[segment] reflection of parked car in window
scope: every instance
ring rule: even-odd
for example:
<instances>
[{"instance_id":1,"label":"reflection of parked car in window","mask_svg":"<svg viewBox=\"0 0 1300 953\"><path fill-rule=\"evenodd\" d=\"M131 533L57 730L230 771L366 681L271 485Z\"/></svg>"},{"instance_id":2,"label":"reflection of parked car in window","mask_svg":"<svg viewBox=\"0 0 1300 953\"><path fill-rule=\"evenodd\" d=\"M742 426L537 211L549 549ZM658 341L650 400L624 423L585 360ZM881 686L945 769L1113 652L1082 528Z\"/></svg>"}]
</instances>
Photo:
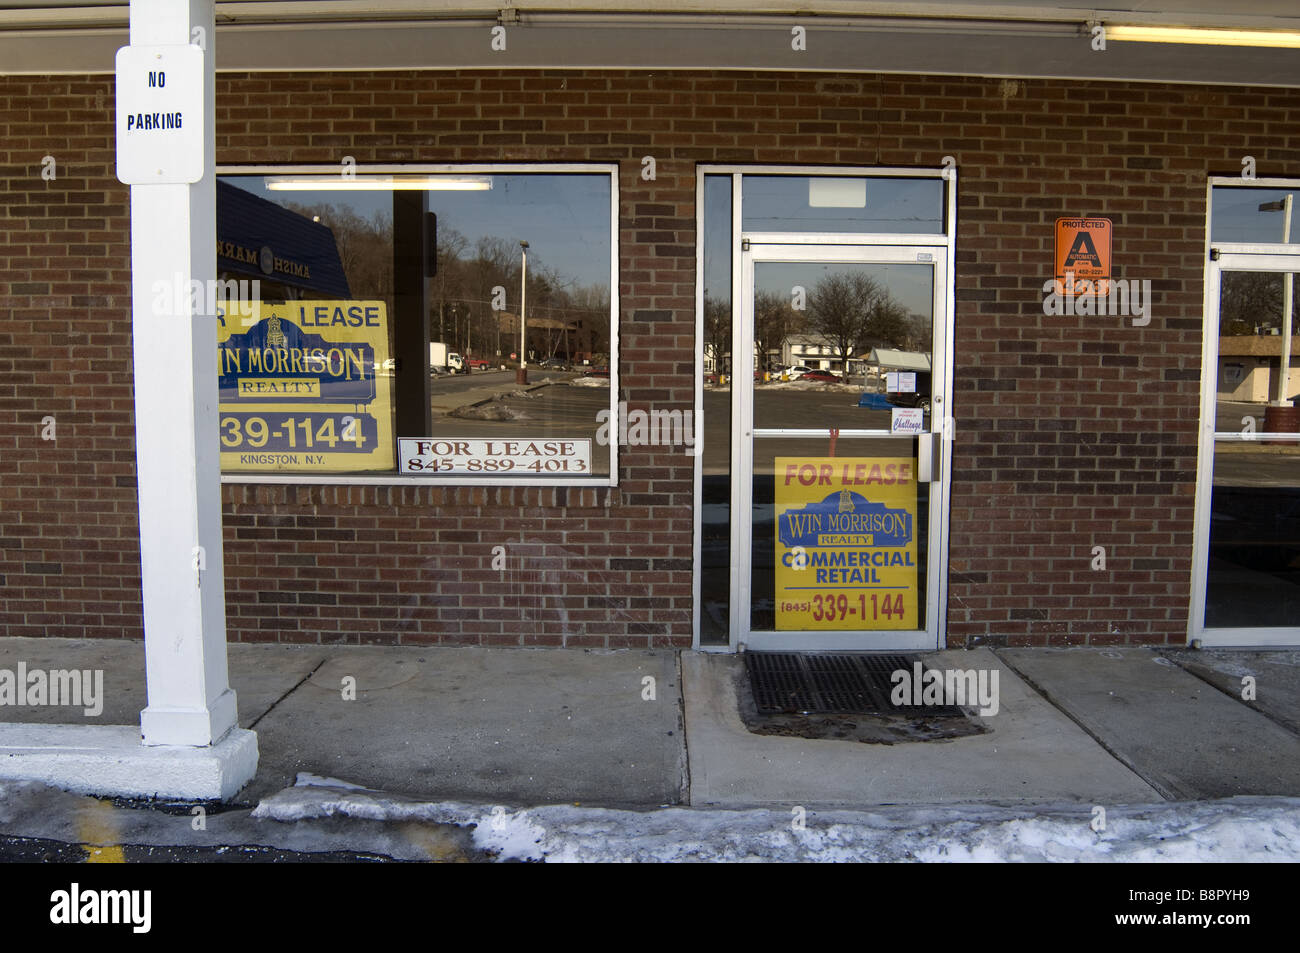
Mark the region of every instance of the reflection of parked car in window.
<instances>
[{"instance_id":1,"label":"reflection of parked car in window","mask_svg":"<svg viewBox=\"0 0 1300 953\"><path fill-rule=\"evenodd\" d=\"M916 371L916 392L886 392L886 397L891 404L902 407L919 407L928 413L931 403L931 373L927 371Z\"/></svg>"}]
</instances>

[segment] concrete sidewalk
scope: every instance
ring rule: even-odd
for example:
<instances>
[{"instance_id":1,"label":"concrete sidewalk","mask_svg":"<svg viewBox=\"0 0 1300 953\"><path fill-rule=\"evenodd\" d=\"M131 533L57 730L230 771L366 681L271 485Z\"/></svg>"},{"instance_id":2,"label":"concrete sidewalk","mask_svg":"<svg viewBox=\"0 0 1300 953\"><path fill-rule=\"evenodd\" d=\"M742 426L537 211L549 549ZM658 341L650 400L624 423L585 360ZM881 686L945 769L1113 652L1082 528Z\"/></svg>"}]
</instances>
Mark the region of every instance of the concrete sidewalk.
<instances>
[{"instance_id":1,"label":"concrete sidewalk","mask_svg":"<svg viewBox=\"0 0 1300 953\"><path fill-rule=\"evenodd\" d=\"M1015 803L1055 801L1112 804L1231 795L1300 795L1300 690L1300 653L1191 653L1143 649L983 650L937 653L928 660L931 667L997 670L1001 695L998 714L978 719L988 731L968 737L884 745L751 734L740 720L738 692L747 691L736 656L662 650L589 651L500 648L395 648L232 644L229 648L231 681L239 697L240 724L258 732L259 773L236 799L247 806L291 785L300 771L407 796L525 806L577 802L611 807L930 804L968 802ZM0 719L10 722L135 725L145 701L143 644L136 642L0 639L0 669L103 669L105 705L97 718L68 707L2 707ZM1249 703L1228 692L1254 672L1259 700Z\"/></svg>"}]
</instances>

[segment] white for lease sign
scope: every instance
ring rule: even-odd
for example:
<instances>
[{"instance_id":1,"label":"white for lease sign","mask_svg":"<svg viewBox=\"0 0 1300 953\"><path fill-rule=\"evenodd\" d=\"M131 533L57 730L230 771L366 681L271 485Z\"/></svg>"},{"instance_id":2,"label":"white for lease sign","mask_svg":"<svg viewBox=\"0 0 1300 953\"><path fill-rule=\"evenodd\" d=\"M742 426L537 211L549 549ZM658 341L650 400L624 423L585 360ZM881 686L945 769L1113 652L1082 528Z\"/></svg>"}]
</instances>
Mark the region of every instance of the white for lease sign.
<instances>
[{"instance_id":1,"label":"white for lease sign","mask_svg":"<svg viewBox=\"0 0 1300 953\"><path fill-rule=\"evenodd\" d=\"M524 476L573 475L591 475L591 440L568 438L547 439L527 438L482 439L425 437L399 439L400 473L413 475L455 473L482 474L515 474Z\"/></svg>"},{"instance_id":2,"label":"white for lease sign","mask_svg":"<svg viewBox=\"0 0 1300 953\"><path fill-rule=\"evenodd\" d=\"M118 180L129 185L162 184L192 184L202 179L204 167L203 114L204 50L196 45L169 45L161 46L127 46L116 51L116 148Z\"/></svg>"}]
</instances>

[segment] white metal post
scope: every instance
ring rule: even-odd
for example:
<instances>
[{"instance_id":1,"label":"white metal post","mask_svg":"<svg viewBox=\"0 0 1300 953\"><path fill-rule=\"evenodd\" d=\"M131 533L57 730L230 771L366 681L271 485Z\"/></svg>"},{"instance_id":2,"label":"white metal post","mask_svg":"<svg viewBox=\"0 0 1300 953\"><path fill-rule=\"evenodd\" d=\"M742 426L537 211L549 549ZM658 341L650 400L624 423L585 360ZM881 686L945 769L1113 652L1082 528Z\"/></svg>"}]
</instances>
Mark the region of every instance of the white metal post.
<instances>
[{"instance_id":1,"label":"white metal post","mask_svg":"<svg viewBox=\"0 0 1300 953\"><path fill-rule=\"evenodd\" d=\"M139 524L148 704L138 725L0 724L0 779L28 780L95 795L229 800L255 775L258 759L256 734L237 726L235 693L229 688L226 656L219 472L215 296L205 293L215 278L213 0L131 0L131 44L117 55L118 176L131 184L132 306ZM198 280L203 304L191 315L190 292ZM202 112L202 137L193 135Z\"/></svg>"},{"instance_id":2,"label":"white metal post","mask_svg":"<svg viewBox=\"0 0 1300 953\"><path fill-rule=\"evenodd\" d=\"M527 384L526 333L526 278L528 242L520 240L522 258L521 273L520 328L520 350L519 355L520 361L516 379L519 384Z\"/></svg>"},{"instance_id":3,"label":"white metal post","mask_svg":"<svg viewBox=\"0 0 1300 953\"><path fill-rule=\"evenodd\" d=\"M131 229L137 473L148 706L140 713L143 744L207 746L217 743L237 724L236 698L228 682L224 600L217 402L216 316L206 312L216 268L214 121L214 0L130 0L130 41L132 46L179 46L200 41L205 50L203 78L204 172L198 183L133 185L131 189ZM205 289L195 314L175 308L177 297L188 304L192 287ZM158 288L166 288L170 308L157 308Z\"/></svg>"}]
</instances>

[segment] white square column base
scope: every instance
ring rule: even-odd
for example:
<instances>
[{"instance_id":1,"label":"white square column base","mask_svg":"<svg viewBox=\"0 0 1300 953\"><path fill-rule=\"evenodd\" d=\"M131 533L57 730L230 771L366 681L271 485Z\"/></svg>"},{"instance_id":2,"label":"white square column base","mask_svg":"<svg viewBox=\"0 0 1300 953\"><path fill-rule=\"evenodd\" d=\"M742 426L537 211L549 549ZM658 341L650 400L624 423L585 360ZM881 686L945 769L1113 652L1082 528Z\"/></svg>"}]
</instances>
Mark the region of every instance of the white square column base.
<instances>
[{"instance_id":1,"label":"white square column base","mask_svg":"<svg viewBox=\"0 0 1300 953\"><path fill-rule=\"evenodd\" d=\"M131 797L153 797L184 800L229 800L254 776L258 761L256 733L235 727L218 743L209 747L142 745L139 727L126 726L49 725L0 723L0 780L30 780L82 794Z\"/></svg>"}]
</instances>

